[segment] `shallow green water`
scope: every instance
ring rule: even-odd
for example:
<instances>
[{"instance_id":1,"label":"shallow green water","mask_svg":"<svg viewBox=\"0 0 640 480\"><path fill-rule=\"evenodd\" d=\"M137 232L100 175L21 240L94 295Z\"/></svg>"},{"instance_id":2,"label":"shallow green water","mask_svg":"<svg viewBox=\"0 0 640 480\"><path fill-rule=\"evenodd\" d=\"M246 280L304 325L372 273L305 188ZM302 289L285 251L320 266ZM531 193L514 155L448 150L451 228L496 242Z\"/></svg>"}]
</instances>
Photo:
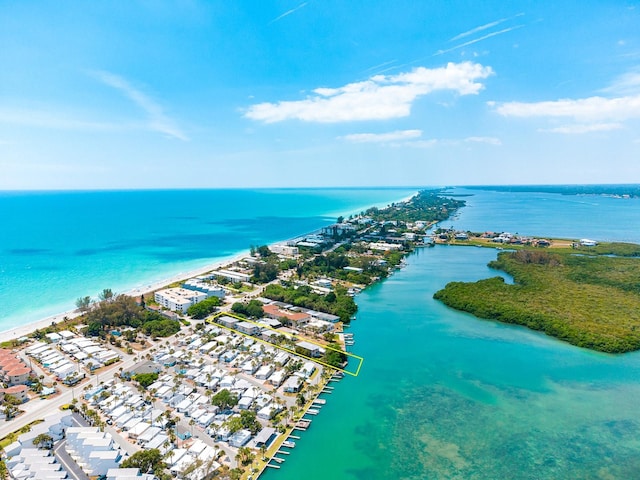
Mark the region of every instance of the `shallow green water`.
<instances>
[{"instance_id":1,"label":"shallow green water","mask_svg":"<svg viewBox=\"0 0 640 480\"><path fill-rule=\"evenodd\" d=\"M566 478L621 479L640 478L640 355L614 356L588 352L520 328L493 323L452 311L432 299L433 293L451 280L471 280L497 274L484 266L497 252L478 248L439 247L420 251L408 259L408 266L385 282L370 289L358 297L360 312L351 329L357 341L353 351L365 357L360 377L344 379L327 398L328 402L279 471L266 472L266 480L317 479L558 479Z\"/></svg>"}]
</instances>

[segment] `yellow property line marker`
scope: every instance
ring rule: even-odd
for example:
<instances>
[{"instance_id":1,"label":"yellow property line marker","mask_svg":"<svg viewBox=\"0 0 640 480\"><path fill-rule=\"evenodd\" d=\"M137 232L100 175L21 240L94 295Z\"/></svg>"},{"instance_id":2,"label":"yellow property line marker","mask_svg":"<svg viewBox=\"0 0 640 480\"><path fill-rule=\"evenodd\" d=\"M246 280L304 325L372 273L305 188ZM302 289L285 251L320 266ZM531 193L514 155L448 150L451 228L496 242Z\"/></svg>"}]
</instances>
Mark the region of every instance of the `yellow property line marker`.
<instances>
[{"instance_id":1,"label":"yellow property line marker","mask_svg":"<svg viewBox=\"0 0 640 480\"><path fill-rule=\"evenodd\" d=\"M337 370L349 375L356 377L358 376L364 360L363 357L344 351L338 350L334 348L326 346L305 338L306 341L327 350L332 350L343 354L358 361L358 366L354 372L330 365L316 358L301 354L289 348L269 342L260 338L220 324L215 321L222 316L227 316L237 320L250 323L264 329L270 330L285 336L293 336L293 334L289 334L270 327L227 312L220 312L206 319L207 323L215 325L230 331L265 344L285 351L332 369Z\"/></svg>"}]
</instances>

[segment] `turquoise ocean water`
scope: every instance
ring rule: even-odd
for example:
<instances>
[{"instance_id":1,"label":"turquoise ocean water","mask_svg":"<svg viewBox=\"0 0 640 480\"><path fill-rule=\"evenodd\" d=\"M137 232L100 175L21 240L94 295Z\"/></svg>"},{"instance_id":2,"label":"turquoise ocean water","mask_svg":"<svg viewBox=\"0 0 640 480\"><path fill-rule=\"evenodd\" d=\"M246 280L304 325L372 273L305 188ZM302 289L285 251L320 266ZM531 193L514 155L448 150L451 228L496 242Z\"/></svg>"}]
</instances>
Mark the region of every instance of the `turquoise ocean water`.
<instances>
[{"instance_id":1,"label":"turquoise ocean water","mask_svg":"<svg viewBox=\"0 0 640 480\"><path fill-rule=\"evenodd\" d=\"M383 479L640 479L640 353L612 356L582 350L522 328L487 322L449 309L431 299L434 292L451 280L474 280L497 274L485 266L497 252L478 248L437 247L421 250L408 258L407 267L358 296L359 313L351 328L357 342L352 350L365 358L360 376L337 383L327 403L279 471L268 471L266 480ZM81 295L92 294L107 286L121 291L197 267L210 260L228 256L255 244L280 240L328 223L338 215L409 196L411 190L287 190L277 191L116 192L59 194L0 194L0 213L5 221L0 239L0 327L39 318L24 302L54 314ZM597 197L577 197L530 193L511 194L459 189L453 193L473 195L457 217L447 223L461 229L505 231L551 236L640 241L640 200Z\"/></svg>"},{"instance_id":2,"label":"turquoise ocean water","mask_svg":"<svg viewBox=\"0 0 640 480\"><path fill-rule=\"evenodd\" d=\"M314 230L335 221L337 216L356 212L373 205L383 205L408 197L418 190L408 189L338 189L192 190L72 192L0 192L0 332L74 308L75 299L86 294L94 297L105 287L121 292L148 285L248 250L250 246L275 242Z\"/></svg>"},{"instance_id":3,"label":"turquoise ocean water","mask_svg":"<svg viewBox=\"0 0 640 480\"><path fill-rule=\"evenodd\" d=\"M443 246L419 251L408 258L408 265L386 281L358 295L359 316L350 329L356 336L353 351L365 358L360 376L346 378L335 386L333 393L323 395L328 401L280 469L266 472L265 480L391 479L640 479L640 353L613 356L583 350L520 327L497 324L448 309L432 299L433 293L452 280L470 281L498 274L485 266L497 252L480 248ZM455 220L444 223L471 230L494 230L568 237L640 241L640 201L597 197L566 197L550 194L508 194L457 189L455 193L474 193Z\"/></svg>"}]
</instances>

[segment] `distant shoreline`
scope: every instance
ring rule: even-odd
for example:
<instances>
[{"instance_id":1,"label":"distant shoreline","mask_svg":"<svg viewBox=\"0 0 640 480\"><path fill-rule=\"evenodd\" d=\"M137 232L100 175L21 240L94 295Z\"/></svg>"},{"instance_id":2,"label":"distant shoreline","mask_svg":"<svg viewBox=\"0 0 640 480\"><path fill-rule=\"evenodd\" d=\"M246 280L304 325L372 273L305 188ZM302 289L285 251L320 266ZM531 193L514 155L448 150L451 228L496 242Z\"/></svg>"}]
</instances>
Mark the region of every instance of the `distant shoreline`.
<instances>
[{"instance_id":1,"label":"distant shoreline","mask_svg":"<svg viewBox=\"0 0 640 480\"><path fill-rule=\"evenodd\" d=\"M245 249L237 252L231 255L186 272L177 273L168 278L162 279L144 286L138 286L121 293L130 296L146 295L170 284L188 279L217 269L223 266L237 261L249 255L249 250ZM65 318L72 319L81 315L76 308L59 313L53 314L41 319L16 327L0 331L0 342L5 342L27 336L36 330L45 328L50 326L54 323L61 323ZM358 213L363 208L370 208L375 207L384 203L388 205L392 203L402 203L407 201L414 197L418 192L418 190L410 195L399 200L388 202L383 202L365 207L360 207L342 215L349 215ZM296 235L287 239L282 239L272 243L283 243L295 238L319 232L322 227ZM327 217L332 216L332 213L327 213Z\"/></svg>"}]
</instances>

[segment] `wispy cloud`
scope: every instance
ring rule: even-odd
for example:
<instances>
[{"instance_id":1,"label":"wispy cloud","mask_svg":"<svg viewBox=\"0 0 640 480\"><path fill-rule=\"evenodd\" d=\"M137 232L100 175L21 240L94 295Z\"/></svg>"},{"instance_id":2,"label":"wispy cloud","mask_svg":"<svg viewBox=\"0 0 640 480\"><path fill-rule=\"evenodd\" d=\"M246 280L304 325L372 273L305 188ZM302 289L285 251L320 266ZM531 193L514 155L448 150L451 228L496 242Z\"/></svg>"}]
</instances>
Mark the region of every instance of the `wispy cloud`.
<instances>
[{"instance_id":1,"label":"wispy cloud","mask_svg":"<svg viewBox=\"0 0 640 480\"><path fill-rule=\"evenodd\" d=\"M267 24L270 25L290 15L304 7L308 4L308 2L304 2L302 3L296 7L287 11L272 20Z\"/></svg>"},{"instance_id":2,"label":"wispy cloud","mask_svg":"<svg viewBox=\"0 0 640 480\"><path fill-rule=\"evenodd\" d=\"M485 79L494 73L491 67L483 66L477 63L464 62L460 63L450 63L445 67L430 69L421 66L408 72L395 75L375 75L365 81L348 84L337 88L317 88L304 100L254 104L245 113L245 117L267 123L273 123L291 119L313 122L331 123L364 120L378 120L405 117L410 114L413 102L418 98L435 91L449 90L461 95L478 94L484 87L480 80Z\"/></svg>"},{"instance_id":3,"label":"wispy cloud","mask_svg":"<svg viewBox=\"0 0 640 480\"><path fill-rule=\"evenodd\" d=\"M418 138L422 136L422 131L416 129L414 130L404 130L382 133L360 133L347 135L337 138L354 143L383 143Z\"/></svg>"},{"instance_id":4,"label":"wispy cloud","mask_svg":"<svg viewBox=\"0 0 640 480\"><path fill-rule=\"evenodd\" d=\"M103 83L119 91L132 101L136 105L146 113L148 121L147 127L151 130L156 131L187 142L188 138L171 118L166 115L162 107L153 99L130 84L127 80L122 77L106 71L95 71L90 73Z\"/></svg>"},{"instance_id":5,"label":"wispy cloud","mask_svg":"<svg viewBox=\"0 0 640 480\"><path fill-rule=\"evenodd\" d=\"M595 124L570 124L548 129L540 129L540 131L544 132L566 134L584 134L594 132L602 132L622 129L624 126L619 123L597 123Z\"/></svg>"},{"instance_id":6,"label":"wispy cloud","mask_svg":"<svg viewBox=\"0 0 640 480\"><path fill-rule=\"evenodd\" d=\"M464 139L465 144L466 143L484 143L489 145L498 146L502 145L502 143L500 139L493 137L487 137L471 136L473 137L468 137Z\"/></svg>"},{"instance_id":7,"label":"wispy cloud","mask_svg":"<svg viewBox=\"0 0 640 480\"><path fill-rule=\"evenodd\" d=\"M492 28L501 24L507 21L524 15L524 13L520 13L512 17L500 19L480 26L476 27L452 37L449 41L450 42L456 41L479 32Z\"/></svg>"},{"instance_id":8,"label":"wispy cloud","mask_svg":"<svg viewBox=\"0 0 640 480\"><path fill-rule=\"evenodd\" d=\"M640 93L640 70L636 70L628 72L618 77L607 87L601 90L602 92L620 95L631 95Z\"/></svg>"},{"instance_id":9,"label":"wispy cloud","mask_svg":"<svg viewBox=\"0 0 640 480\"><path fill-rule=\"evenodd\" d=\"M429 148L437 146L458 146L470 143L478 143L496 146L502 145L500 139L493 137L473 136L462 139L422 139L422 131L417 129L412 130L404 130L382 133L362 133L346 135L337 138L354 143L373 143L380 144L384 146L399 148L405 147L414 148Z\"/></svg>"},{"instance_id":10,"label":"wispy cloud","mask_svg":"<svg viewBox=\"0 0 640 480\"><path fill-rule=\"evenodd\" d=\"M435 56L441 55L450 52L479 42L484 40L516 30L520 28L524 27L524 25L517 25L499 31L490 33L483 36L463 43L447 49L442 49L437 51L434 55Z\"/></svg>"},{"instance_id":11,"label":"wispy cloud","mask_svg":"<svg viewBox=\"0 0 640 480\"><path fill-rule=\"evenodd\" d=\"M499 104L490 101L488 105L494 107L498 114L507 117L518 117L522 118L537 117L547 117L551 118L568 117L572 118L579 122L590 123L600 123L604 121L614 121L619 122L629 119L640 118L640 95L611 98L597 96L581 99L564 99L553 101L534 102L530 103L522 102L510 102Z\"/></svg>"}]
</instances>

